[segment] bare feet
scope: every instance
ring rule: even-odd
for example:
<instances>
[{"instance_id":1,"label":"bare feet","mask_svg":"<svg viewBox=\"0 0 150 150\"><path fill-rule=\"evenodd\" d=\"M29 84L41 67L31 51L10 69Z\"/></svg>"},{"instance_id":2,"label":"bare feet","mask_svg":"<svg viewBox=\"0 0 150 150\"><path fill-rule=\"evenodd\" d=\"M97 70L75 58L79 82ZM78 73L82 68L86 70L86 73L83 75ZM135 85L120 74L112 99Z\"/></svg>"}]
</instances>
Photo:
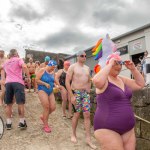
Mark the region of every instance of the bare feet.
<instances>
[{"instance_id":1,"label":"bare feet","mask_svg":"<svg viewBox=\"0 0 150 150\"><path fill-rule=\"evenodd\" d=\"M73 117L73 115L69 115L68 118L68 119L72 119Z\"/></svg>"},{"instance_id":2,"label":"bare feet","mask_svg":"<svg viewBox=\"0 0 150 150\"><path fill-rule=\"evenodd\" d=\"M91 142L87 142L87 145L91 147L89 148L91 148L95 150L98 148L93 144Z\"/></svg>"},{"instance_id":3,"label":"bare feet","mask_svg":"<svg viewBox=\"0 0 150 150\"><path fill-rule=\"evenodd\" d=\"M77 142L77 138L76 137L72 135L71 138L71 143L72 141L75 145Z\"/></svg>"}]
</instances>

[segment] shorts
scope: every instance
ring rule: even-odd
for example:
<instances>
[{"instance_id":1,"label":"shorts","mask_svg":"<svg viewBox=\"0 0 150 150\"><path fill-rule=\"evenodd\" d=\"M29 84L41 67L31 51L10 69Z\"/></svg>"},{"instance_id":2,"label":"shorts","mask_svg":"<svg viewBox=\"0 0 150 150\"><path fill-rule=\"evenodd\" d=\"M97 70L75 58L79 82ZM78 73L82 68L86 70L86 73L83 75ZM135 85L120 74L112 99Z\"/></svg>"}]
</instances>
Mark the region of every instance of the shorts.
<instances>
[{"instance_id":1,"label":"shorts","mask_svg":"<svg viewBox=\"0 0 150 150\"><path fill-rule=\"evenodd\" d=\"M24 85L21 84L16 82L12 82L10 83L6 83L5 86L6 87L5 98L4 100L6 104L11 104L13 103L13 99L15 95L16 103L19 104L25 104L25 96Z\"/></svg>"},{"instance_id":2,"label":"shorts","mask_svg":"<svg viewBox=\"0 0 150 150\"><path fill-rule=\"evenodd\" d=\"M73 93L76 99L76 105L73 105L73 108L75 112L79 112L83 111L84 112L88 112L86 111L90 112L91 105L90 104L90 96L87 92L86 90L73 90Z\"/></svg>"},{"instance_id":3,"label":"shorts","mask_svg":"<svg viewBox=\"0 0 150 150\"><path fill-rule=\"evenodd\" d=\"M35 79L36 77L36 75L35 74L31 74L30 77L31 79Z\"/></svg>"}]
</instances>

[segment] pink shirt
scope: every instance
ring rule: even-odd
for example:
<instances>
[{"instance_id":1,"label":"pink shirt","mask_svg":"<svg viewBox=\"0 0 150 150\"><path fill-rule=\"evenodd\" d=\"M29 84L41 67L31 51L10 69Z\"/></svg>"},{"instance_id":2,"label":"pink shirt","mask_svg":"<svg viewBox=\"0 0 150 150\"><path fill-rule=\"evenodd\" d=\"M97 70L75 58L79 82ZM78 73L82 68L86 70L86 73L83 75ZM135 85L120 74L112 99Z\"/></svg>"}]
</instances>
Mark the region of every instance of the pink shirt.
<instances>
[{"instance_id":1,"label":"pink shirt","mask_svg":"<svg viewBox=\"0 0 150 150\"><path fill-rule=\"evenodd\" d=\"M24 82L22 76L22 64L24 64L24 61L20 58L16 57L12 57L3 64L3 67L6 73L6 83L16 82L20 83L24 85Z\"/></svg>"}]
</instances>

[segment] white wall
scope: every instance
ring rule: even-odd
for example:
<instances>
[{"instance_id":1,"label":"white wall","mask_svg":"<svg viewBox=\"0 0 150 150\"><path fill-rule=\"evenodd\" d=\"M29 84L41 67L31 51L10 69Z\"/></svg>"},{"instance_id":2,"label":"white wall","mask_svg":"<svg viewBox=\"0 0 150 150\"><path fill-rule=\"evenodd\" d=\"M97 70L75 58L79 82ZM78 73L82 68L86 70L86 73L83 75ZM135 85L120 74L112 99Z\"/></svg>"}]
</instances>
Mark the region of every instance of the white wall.
<instances>
[{"instance_id":1,"label":"white wall","mask_svg":"<svg viewBox=\"0 0 150 150\"><path fill-rule=\"evenodd\" d=\"M150 28L149 28L145 30L144 31L145 35L146 49L150 55Z\"/></svg>"}]
</instances>

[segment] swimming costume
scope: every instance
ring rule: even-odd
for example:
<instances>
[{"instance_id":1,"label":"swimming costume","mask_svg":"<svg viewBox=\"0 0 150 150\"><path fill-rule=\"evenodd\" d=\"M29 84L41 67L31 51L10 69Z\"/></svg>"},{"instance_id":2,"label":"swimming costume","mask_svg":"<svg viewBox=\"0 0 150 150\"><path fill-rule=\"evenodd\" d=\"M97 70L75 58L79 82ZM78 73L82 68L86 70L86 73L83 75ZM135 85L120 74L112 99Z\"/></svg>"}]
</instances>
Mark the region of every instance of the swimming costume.
<instances>
[{"instance_id":1,"label":"swimming costume","mask_svg":"<svg viewBox=\"0 0 150 150\"><path fill-rule=\"evenodd\" d=\"M36 77L36 75L34 74L30 74L30 78L33 79L37 78Z\"/></svg>"},{"instance_id":2,"label":"swimming costume","mask_svg":"<svg viewBox=\"0 0 150 150\"><path fill-rule=\"evenodd\" d=\"M42 90L48 94L49 95L53 92L54 82L54 75L52 74L50 74L46 71L45 71L40 80L42 80L44 82L48 83L50 86L50 88L48 88L44 85L38 85L38 90Z\"/></svg>"},{"instance_id":3,"label":"swimming costume","mask_svg":"<svg viewBox=\"0 0 150 150\"><path fill-rule=\"evenodd\" d=\"M66 72L63 71L60 77L59 81L60 85L64 86L66 88L65 82L66 78Z\"/></svg>"},{"instance_id":4,"label":"swimming costume","mask_svg":"<svg viewBox=\"0 0 150 150\"><path fill-rule=\"evenodd\" d=\"M133 112L130 100L132 96L132 92L130 88L125 85L124 91L112 83L110 82L108 82L108 86L104 92L100 94L97 94L97 107L94 118L94 130L103 129L109 129L114 131L120 134L121 135L130 130L134 127L135 123L134 113Z\"/></svg>"},{"instance_id":5,"label":"swimming costume","mask_svg":"<svg viewBox=\"0 0 150 150\"><path fill-rule=\"evenodd\" d=\"M90 97L86 90L73 90L73 93L76 99L76 105L73 105L74 112L79 112L83 111L84 112L89 111L90 113Z\"/></svg>"}]
</instances>

